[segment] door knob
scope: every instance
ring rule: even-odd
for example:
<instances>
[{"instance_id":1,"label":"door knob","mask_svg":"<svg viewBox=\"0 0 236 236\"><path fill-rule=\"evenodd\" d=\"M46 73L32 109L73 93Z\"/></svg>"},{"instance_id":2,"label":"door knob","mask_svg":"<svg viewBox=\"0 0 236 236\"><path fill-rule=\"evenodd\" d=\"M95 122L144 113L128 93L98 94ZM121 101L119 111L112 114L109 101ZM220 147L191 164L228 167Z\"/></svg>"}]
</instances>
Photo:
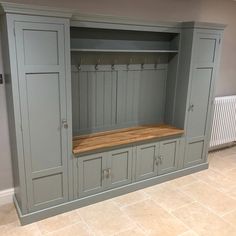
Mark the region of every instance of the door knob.
<instances>
[{"instance_id":1,"label":"door knob","mask_svg":"<svg viewBox=\"0 0 236 236\"><path fill-rule=\"evenodd\" d=\"M105 169L103 171L103 176L104 180L106 178L108 178L108 171L109 170Z\"/></svg>"},{"instance_id":2,"label":"door knob","mask_svg":"<svg viewBox=\"0 0 236 236\"><path fill-rule=\"evenodd\" d=\"M157 155L155 158L155 163L157 167L159 164L159 157Z\"/></svg>"},{"instance_id":3,"label":"door knob","mask_svg":"<svg viewBox=\"0 0 236 236\"><path fill-rule=\"evenodd\" d=\"M159 158L161 165L164 159L164 156L160 155Z\"/></svg>"},{"instance_id":4,"label":"door knob","mask_svg":"<svg viewBox=\"0 0 236 236\"><path fill-rule=\"evenodd\" d=\"M63 119L62 122L62 126L66 129L68 129L68 125L67 120Z\"/></svg>"},{"instance_id":5,"label":"door knob","mask_svg":"<svg viewBox=\"0 0 236 236\"><path fill-rule=\"evenodd\" d=\"M111 168L109 168L108 171L108 178L112 177L111 176Z\"/></svg>"},{"instance_id":6,"label":"door knob","mask_svg":"<svg viewBox=\"0 0 236 236\"><path fill-rule=\"evenodd\" d=\"M190 104L188 110L189 111L193 111L194 109L194 104Z\"/></svg>"}]
</instances>

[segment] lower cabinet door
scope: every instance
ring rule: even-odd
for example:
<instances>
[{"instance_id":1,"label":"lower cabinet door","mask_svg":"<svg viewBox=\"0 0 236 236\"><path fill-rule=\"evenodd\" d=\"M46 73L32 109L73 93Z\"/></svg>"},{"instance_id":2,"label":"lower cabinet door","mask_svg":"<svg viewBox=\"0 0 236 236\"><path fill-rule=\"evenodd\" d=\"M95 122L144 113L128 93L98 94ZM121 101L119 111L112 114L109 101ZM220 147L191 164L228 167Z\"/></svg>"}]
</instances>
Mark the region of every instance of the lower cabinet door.
<instances>
[{"instance_id":1,"label":"lower cabinet door","mask_svg":"<svg viewBox=\"0 0 236 236\"><path fill-rule=\"evenodd\" d=\"M100 153L98 154L94 154L81 157L78 157L78 173L79 197L82 197L95 194L104 190L107 184L108 170L107 172L106 166L107 154L105 153Z\"/></svg>"},{"instance_id":2,"label":"lower cabinet door","mask_svg":"<svg viewBox=\"0 0 236 236\"><path fill-rule=\"evenodd\" d=\"M180 140L178 139L173 139L169 140L160 142L160 153L158 157L159 161L158 162L158 173L159 175L171 172L177 170L178 166L179 148Z\"/></svg>"},{"instance_id":3,"label":"lower cabinet door","mask_svg":"<svg viewBox=\"0 0 236 236\"><path fill-rule=\"evenodd\" d=\"M136 181L145 179L157 176L158 167L157 166L158 163L159 143L154 142L156 143L151 143L137 146L136 153L136 164L135 177Z\"/></svg>"},{"instance_id":4,"label":"lower cabinet door","mask_svg":"<svg viewBox=\"0 0 236 236\"><path fill-rule=\"evenodd\" d=\"M186 167L188 167L203 163L205 160L206 162L206 156L204 151L205 145L205 141L204 137L199 137L195 138L187 139L186 143L186 147L184 165Z\"/></svg>"},{"instance_id":5,"label":"lower cabinet door","mask_svg":"<svg viewBox=\"0 0 236 236\"><path fill-rule=\"evenodd\" d=\"M109 152L107 162L109 178L108 179L108 184L109 188L113 188L117 187L131 183L132 179L132 147L128 148L124 148L112 151Z\"/></svg>"}]
</instances>

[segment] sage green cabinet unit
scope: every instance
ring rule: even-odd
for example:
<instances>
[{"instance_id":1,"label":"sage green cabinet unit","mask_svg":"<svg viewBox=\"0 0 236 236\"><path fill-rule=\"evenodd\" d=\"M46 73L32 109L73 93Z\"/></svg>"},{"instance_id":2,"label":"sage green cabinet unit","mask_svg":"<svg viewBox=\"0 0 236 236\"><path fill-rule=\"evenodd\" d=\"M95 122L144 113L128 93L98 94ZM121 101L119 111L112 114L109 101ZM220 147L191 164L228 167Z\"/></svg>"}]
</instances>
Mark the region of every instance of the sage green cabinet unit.
<instances>
[{"instance_id":1,"label":"sage green cabinet unit","mask_svg":"<svg viewBox=\"0 0 236 236\"><path fill-rule=\"evenodd\" d=\"M78 157L78 181L79 187L78 189L79 191L78 195L81 197L90 195L103 191L107 185L107 180L109 176L109 171L107 167L107 153L97 153L99 154L87 155L89 156Z\"/></svg>"},{"instance_id":2,"label":"sage green cabinet unit","mask_svg":"<svg viewBox=\"0 0 236 236\"><path fill-rule=\"evenodd\" d=\"M179 156L180 140L178 139L173 139L169 140L160 142L160 152L158 158L158 174L160 175L175 171L178 167Z\"/></svg>"},{"instance_id":3,"label":"sage green cabinet unit","mask_svg":"<svg viewBox=\"0 0 236 236\"><path fill-rule=\"evenodd\" d=\"M211 23L190 22L154 23L100 16L85 16L70 10L22 5L13 3L1 3L1 36L9 126L14 185L14 201L22 224L26 224L79 207L191 173L208 168L207 154L211 128L214 94L214 86L219 62L220 48L224 25ZM123 130L119 132L120 136L115 140L106 140L107 148L89 150L84 139L89 136L96 147L96 138L103 140L103 133L92 135L96 132L109 131L128 127L130 142L123 139ZM78 156L74 156L72 144L74 139L74 144L81 141L83 149ZM155 133L148 131L142 132L142 125L147 125L147 129L161 124L162 128ZM181 130L180 134L174 134L165 127ZM145 137L145 141L135 133ZM71 74L73 87L71 89ZM73 136L81 136L77 139Z\"/></svg>"},{"instance_id":4,"label":"sage green cabinet unit","mask_svg":"<svg viewBox=\"0 0 236 236\"><path fill-rule=\"evenodd\" d=\"M136 166L135 177L136 181L137 181L153 177L157 176L159 156L159 143L157 142L153 142L155 143L151 143L140 145L139 144L136 148Z\"/></svg>"}]
</instances>

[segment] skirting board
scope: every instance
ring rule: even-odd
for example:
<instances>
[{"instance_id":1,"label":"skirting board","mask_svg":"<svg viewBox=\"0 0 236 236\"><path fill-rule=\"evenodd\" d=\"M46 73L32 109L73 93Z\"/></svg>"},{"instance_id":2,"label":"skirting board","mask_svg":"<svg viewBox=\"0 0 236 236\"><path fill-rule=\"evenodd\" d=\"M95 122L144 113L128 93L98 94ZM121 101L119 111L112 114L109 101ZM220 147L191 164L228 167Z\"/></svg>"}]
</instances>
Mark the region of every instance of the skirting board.
<instances>
[{"instance_id":1,"label":"skirting board","mask_svg":"<svg viewBox=\"0 0 236 236\"><path fill-rule=\"evenodd\" d=\"M12 203L13 202L14 188L10 188L12 189L8 189L0 191L0 206L10 203Z\"/></svg>"},{"instance_id":2,"label":"skirting board","mask_svg":"<svg viewBox=\"0 0 236 236\"><path fill-rule=\"evenodd\" d=\"M106 191L90 196L78 199L68 202L52 207L38 211L23 215L22 214L16 199L15 197L13 198L21 224L24 225L50 217L59 214L85 206L115 197L131 192L157 184L174 179L180 177L194 173L208 168L208 163L204 163L199 165L192 167L187 168L170 173L145 180L137 182L117 188Z\"/></svg>"},{"instance_id":3,"label":"skirting board","mask_svg":"<svg viewBox=\"0 0 236 236\"><path fill-rule=\"evenodd\" d=\"M234 142L223 144L217 146L211 147L209 148L209 152L220 151L222 149L230 148L234 146L236 146L236 142L234 140Z\"/></svg>"}]
</instances>

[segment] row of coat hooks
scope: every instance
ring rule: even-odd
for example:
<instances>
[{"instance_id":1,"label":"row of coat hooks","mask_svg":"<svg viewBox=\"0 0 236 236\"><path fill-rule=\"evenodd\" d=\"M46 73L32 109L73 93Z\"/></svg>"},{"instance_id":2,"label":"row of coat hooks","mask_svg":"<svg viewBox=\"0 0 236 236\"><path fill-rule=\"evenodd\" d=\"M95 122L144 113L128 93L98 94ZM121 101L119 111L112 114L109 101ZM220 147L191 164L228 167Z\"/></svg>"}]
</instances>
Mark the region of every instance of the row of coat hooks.
<instances>
[{"instance_id":1,"label":"row of coat hooks","mask_svg":"<svg viewBox=\"0 0 236 236\"><path fill-rule=\"evenodd\" d=\"M101 59L100 57L97 61L94 66L95 70L98 70L99 69L99 65L104 65L101 63ZM127 70L129 69L131 64L136 64L132 58L130 58L128 63L127 64L126 62ZM154 63L152 64L154 64L154 68L157 69L159 63L160 65L161 61L159 57L158 60ZM83 65L82 61L83 63L82 59L80 59L80 63L76 65L77 69L80 70L81 70L81 65ZM111 70L115 70L116 61L112 62L114 63L111 63ZM147 64L146 61L140 64L141 69L144 69L144 65Z\"/></svg>"}]
</instances>

